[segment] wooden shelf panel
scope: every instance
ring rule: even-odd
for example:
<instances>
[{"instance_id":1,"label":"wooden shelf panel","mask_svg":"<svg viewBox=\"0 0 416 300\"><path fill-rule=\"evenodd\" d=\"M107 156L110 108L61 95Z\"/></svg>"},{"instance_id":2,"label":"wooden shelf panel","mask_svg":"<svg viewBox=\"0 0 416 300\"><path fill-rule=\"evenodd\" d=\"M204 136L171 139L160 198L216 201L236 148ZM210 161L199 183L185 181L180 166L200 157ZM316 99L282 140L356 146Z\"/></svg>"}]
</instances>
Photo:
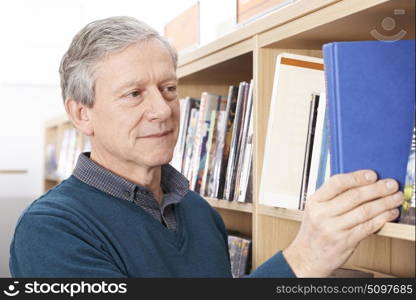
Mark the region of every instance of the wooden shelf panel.
<instances>
[{"instance_id":1,"label":"wooden shelf panel","mask_svg":"<svg viewBox=\"0 0 416 300\"><path fill-rule=\"evenodd\" d=\"M247 53L252 52L254 48L254 44L253 39L249 38L238 43L234 45L228 47L222 50L213 53L204 57L199 60L188 63L178 67L177 72L178 78L182 78L186 76L208 68L214 66L218 65L223 62L236 58Z\"/></svg>"},{"instance_id":2,"label":"wooden shelf panel","mask_svg":"<svg viewBox=\"0 0 416 300\"><path fill-rule=\"evenodd\" d=\"M260 33L294 20L307 14L332 4L341 0L301 0L281 9L271 13L236 30L190 53L180 56L178 64L179 69L193 61L201 60L204 57L212 54L230 46L239 43Z\"/></svg>"},{"instance_id":3,"label":"wooden shelf panel","mask_svg":"<svg viewBox=\"0 0 416 300\"><path fill-rule=\"evenodd\" d=\"M301 221L303 217L303 211L294 210L283 208L274 207L263 205L258 205L258 213L261 215L265 215L273 217L279 218L296 221Z\"/></svg>"},{"instance_id":4,"label":"wooden shelf panel","mask_svg":"<svg viewBox=\"0 0 416 300\"><path fill-rule=\"evenodd\" d=\"M415 241L415 226L413 225L404 224L396 223L388 222L390 223L385 224L377 234L377 235L381 236L394 238L406 240L411 241Z\"/></svg>"},{"instance_id":5,"label":"wooden shelf panel","mask_svg":"<svg viewBox=\"0 0 416 300\"><path fill-rule=\"evenodd\" d=\"M403 29L406 33L404 39L414 38L415 34L414 25L415 6L414 2L406 0L389 1L383 0L351 0L347 1L341 1L298 19L260 34L259 35L259 45L262 47L295 48L320 49L324 43L334 41L377 40L372 34L372 30L376 30L383 34L381 23L384 17L393 17L396 23L397 32ZM405 13L401 16L394 16L394 9L402 9Z\"/></svg>"},{"instance_id":6,"label":"wooden shelf panel","mask_svg":"<svg viewBox=\"0 0 416 300\"><path fill-rule=\"evenodd\" d=\"M415 241L415 236L416 234L414 225L395 223L390 222L386 224L375 235L386 237L405 240L410 241ZM258 205L258 214L263 215L284 219L291 220L300 222L303 217L303 211L287 209L283 208L272 207L263 205Z\"/></svg>"},{"instance_id":7,"label":"wooden shelf panel","mask_svg":"<svg viewBox=\"0 0 416 300\"><path fill-rule=\"evenodd\" d=\"M212 207L230 210L248 213L252 213L253 211L253 207L252 203L242 203L234 201L222 200L217 199L213 198L204 197L207 201Z\"/></svg>"}]
</instances>

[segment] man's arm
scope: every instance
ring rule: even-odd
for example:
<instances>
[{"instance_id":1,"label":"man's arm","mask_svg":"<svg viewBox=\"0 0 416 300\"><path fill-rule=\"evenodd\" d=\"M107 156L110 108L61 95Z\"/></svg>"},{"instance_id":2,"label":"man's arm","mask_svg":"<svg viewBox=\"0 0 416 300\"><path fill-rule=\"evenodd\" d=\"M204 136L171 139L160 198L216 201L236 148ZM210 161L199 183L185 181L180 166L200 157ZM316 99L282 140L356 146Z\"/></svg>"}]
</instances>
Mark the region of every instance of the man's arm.
<instances>
[{"instance_id":1,"label":"man's arm","mask_svg":"<svg viewBox=\"0 0 416 300\"><path fill-rule=\"evenodd\" d=\"M22 217L16 229L14 237L10 249L10 271L13 277L126 277L111 259L100 242L91 233L84 229L71 219L60 215L49 215L27 212Z\"/></svg>"}]
</instances>

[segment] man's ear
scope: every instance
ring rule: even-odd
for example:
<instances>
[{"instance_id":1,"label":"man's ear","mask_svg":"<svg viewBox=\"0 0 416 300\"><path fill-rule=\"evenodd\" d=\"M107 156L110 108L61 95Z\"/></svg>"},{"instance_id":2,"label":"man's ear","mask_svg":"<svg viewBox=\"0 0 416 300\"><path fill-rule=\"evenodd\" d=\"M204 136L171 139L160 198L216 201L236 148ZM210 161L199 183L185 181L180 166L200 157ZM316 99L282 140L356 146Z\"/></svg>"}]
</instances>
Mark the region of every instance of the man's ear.
<instances>
[{"instance_id":1,"label":"man's ear","mask_svg":"<svg viewBox=\"0 0 416 300\"><path fill-rule=\"evenodd\" d=\"M68 115L74 126L80 131L87 136L93 136L94 132L93 127L91 116L90 108L80 102L75 100L71 98L67 98L65 101L65 108Z\"/></svg>"}]
</instances>

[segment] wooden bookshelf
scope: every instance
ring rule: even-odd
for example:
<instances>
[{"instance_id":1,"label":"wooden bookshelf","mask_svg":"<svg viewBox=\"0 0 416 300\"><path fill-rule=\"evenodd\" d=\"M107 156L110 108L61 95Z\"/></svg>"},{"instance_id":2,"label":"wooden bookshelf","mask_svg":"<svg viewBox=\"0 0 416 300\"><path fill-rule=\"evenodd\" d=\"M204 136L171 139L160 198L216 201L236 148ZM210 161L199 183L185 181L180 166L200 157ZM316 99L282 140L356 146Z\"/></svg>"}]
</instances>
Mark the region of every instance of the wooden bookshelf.
<instances>
[{"instance_id":1,"label":"wooden bookshelf","mask_svg":"<svg viewBox=\"0 0 416 300\"><path fill-rule=\"evenodd\" d=\"M259 204L259 192L267 127L275 66L275 57L282 52L287 52L322 57L322 45L331 41L375 40L370 31L374 29L381 31L381 21L388 16L395 19L397 31L406 30L405 39L415 39L415 2L407 0L299 0L293 4L246 25L227 35L207 45L180 57L178 65L179 89L180 97L190 96L198 99L203 91L226 95L229 85L237 85L241 81L247 81L254 78L254 143L253 166L253 203L238 203L209 198L206 199L223 217L227 229L239 231L253 238L253 268L257 267L279 250L285 249L295 237L304 213L300 211L269 207ZM416 277L415 268L415 226L392 223L388 223L381 230L362 241L345 266L372 272L378 277ZM62 123L68 124L68 120L61 119L48 123L46 137L52 138L62 132ZM406 14L399 16L394 16L394 9L402 9ZM48 188L47 182L53 182L45 177L45 188Z\"/></svg>"},{"instance_id":2,"label":"wooden bookshelf","mask_svg":"<svg viewBox=\"0 0 416 300\"><path fill-rule=\"evenodd\" d=\"M221 200L213 198L205 198L207 201L212 206L216 208L232 210L241 212L250 213L250 215L253 211L253 207L252 203L242 203L234 201Z\"/></svg>"},{"instance_id":3,"label":"wooden bookshelf","mask_svg":"<svg viewBox=\"0 0 416 300\"><path fill-rule=\"evenodd\" d=\"M382 227L375 235L405 240L414 242L416 234L415 230L415 226L411 225L389 222ZM261 215L269 216L277 218L301 222L303 217L303 211L287 209L283 208L272 207L264 205L258 204L258 213Z\"/></svg>"}]
</instances>

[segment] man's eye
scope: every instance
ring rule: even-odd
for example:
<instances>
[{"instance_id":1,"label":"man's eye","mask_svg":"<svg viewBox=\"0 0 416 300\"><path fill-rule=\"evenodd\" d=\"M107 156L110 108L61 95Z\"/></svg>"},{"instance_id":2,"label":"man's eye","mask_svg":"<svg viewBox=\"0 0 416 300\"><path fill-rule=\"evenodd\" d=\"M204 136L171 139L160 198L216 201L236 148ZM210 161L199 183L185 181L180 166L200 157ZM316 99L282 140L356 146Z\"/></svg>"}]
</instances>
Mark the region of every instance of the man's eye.
<instances>
[{"instance_id":1,"label":"man's eye","mask_svg":"<svg viewBox=\"0 0 416 300\"><path fill-rule=\"evenodd\" d=\"M133 91L126 95L128 98L135 98L141 96L141 92L139 91Z\"/></svg>"},{"instance_id":2,"label":"man's eye","mask_svg":"<svg viewBox=\"0 0 416 300\"><path fill-rule=\"evenodd\" d=\"M177 88L176 86L169 86L168 88L167 86L167 91L172 92L176 92Z\"/></svg>"},{"instance_id":3,"label":"man's eye","mask_svg":"<svg viewBox=\"0 0 416 300\"><path fill-rule=\"evenodd\" d=\"M168 86L161 88L161 91L165 93L175 93L177 89L177 87L175 86Z\"/></svg>"}]
</instances>

